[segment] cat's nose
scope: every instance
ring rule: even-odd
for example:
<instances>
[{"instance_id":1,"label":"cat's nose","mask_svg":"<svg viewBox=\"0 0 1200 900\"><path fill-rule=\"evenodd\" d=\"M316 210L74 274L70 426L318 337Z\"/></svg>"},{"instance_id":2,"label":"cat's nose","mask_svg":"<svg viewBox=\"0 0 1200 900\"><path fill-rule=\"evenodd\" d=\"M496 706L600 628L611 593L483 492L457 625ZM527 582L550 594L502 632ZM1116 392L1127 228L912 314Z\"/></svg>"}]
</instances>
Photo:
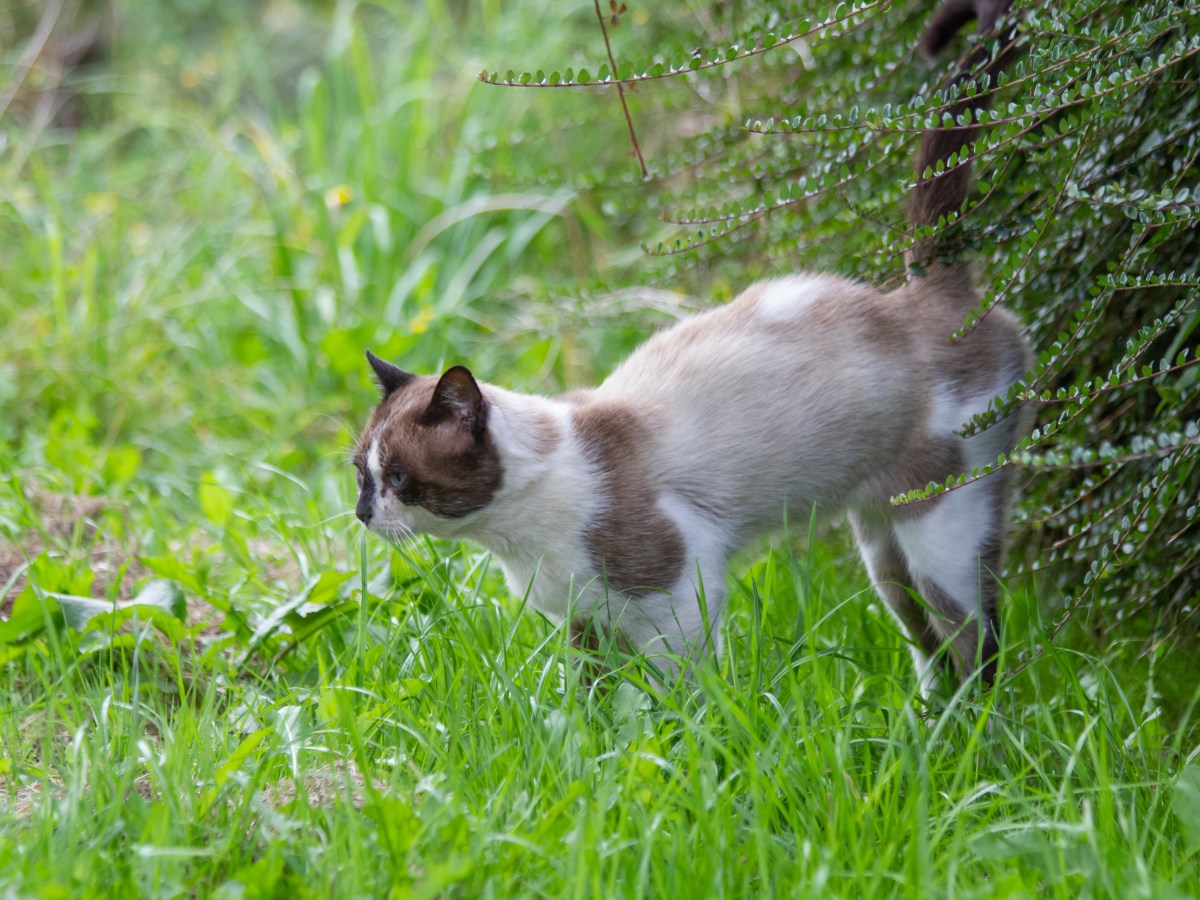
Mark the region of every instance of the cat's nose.
<instances>
[{"instance_id":1,"label":"cat's nose","mask_svg":"<svg viewBox=\"0 0 1200 900\"><path fill-rule=\"evenodd\" d=\"M370 502L366 503L360 501L357 505L355 513L358 519L365 525L369 525L372 517L372 510Z\"/></svg>"}]
</instances>

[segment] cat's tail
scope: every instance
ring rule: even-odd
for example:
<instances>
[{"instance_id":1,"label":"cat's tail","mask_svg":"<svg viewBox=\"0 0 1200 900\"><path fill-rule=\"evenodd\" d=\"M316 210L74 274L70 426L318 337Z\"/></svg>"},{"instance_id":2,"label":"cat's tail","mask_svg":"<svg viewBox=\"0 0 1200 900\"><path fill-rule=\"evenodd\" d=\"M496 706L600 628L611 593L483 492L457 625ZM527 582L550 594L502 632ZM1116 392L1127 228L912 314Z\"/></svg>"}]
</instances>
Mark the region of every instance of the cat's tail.
<instances>
[{"instance_id":1,"label":"cat's tail","mask_svg":"<svg viewBox=\"0 0 1200 900\"><path fill-rule=\"evenodd\" d=\"M1000 51L993 58L988 48L990 42L979 42L961 64L954 85L957 89L957 99L940 112L940 125L924 132L916 159L917 183L910 194L908 216L914 226L933 226L945 217L959 213L968 194L970 179L969 148L981 129L976 122L976 111L988 108L997 76L1015 54L1012 28L1002 28L999 35ZM930 57L938 54L968 20L977 19L977 32L990 34L997 30L1013 0L947 0L937 11L920 44L920 52ZM922 266L953 249L937 236L911 249L907 255L909 266ZM977 95L965 95L973 82L980 90ZM955 165L949 166L946 161L956 154ZM941 173L936 172L940 162L945 168Z\"/></svg>"}]
</instances>

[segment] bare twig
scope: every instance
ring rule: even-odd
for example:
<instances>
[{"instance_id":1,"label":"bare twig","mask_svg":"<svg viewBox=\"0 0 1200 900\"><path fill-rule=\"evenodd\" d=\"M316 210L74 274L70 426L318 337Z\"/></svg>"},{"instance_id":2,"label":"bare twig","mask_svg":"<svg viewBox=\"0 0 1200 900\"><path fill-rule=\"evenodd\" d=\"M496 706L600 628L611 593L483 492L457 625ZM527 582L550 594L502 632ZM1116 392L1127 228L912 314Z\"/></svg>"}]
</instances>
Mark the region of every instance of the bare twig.
<instances>
[{"instance_id":1,"label":"bare twig","mask_svg":"<svg viewBox=\"0 0 1200 900\"><path fill-rule=\"evenodd\" d=\"M639 164L642 177L644 179L649 177L648 169L641 151L625 95L624 85L618 80L616 84L618 94L627 124L634 153ZM604 40L607 54L612 73L615 79L617 74L617 65L613 54L604 16L600 7L599 0L594 0L594 7Z\"/></svg>"}]
</instances>

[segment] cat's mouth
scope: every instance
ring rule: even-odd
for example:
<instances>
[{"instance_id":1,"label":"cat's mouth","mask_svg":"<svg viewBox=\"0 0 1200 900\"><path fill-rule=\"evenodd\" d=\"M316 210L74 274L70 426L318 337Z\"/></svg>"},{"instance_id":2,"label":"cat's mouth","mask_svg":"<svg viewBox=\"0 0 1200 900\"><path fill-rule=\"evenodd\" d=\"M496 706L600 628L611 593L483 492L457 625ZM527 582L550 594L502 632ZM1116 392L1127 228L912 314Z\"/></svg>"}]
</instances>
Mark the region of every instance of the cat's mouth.
<instances>
[{"instance_id":1,"label":"cat's mouth","mask_svg":"<svg viewBox=\"0 0 1200 900\"><path fill-rule=\"evenodd\" d=\"M365 502L361 495L355 510L356 516L366 530L393 543L405 543L428 530L419 510L404 506L389 498L381 503L378 497L368 498Z\"/></svg>"},{"instance_id":2,"label":"cat's mouth","mask_svg":"<svg viewBox=\"0 0 1200 900\"><path fill-rule=\"evenodd\" d=\"M416 532L406 526L399 526L385 529L373 529L380 535L391 542L398 544L408 542L416 537Z\"/></svg>"},{"instance_id":3,"label":"cat's mouth","mask_svg":"<svg viewBox=\"0 0 1200 900\"><path fill-rule=\"evenodd\" d=\"M416 537L418 532L410 524L397 522L381 523L378 518L362 520L363 527L368 531L392 543L398 544L407 542Z\"/></svg>"}]
</instances>

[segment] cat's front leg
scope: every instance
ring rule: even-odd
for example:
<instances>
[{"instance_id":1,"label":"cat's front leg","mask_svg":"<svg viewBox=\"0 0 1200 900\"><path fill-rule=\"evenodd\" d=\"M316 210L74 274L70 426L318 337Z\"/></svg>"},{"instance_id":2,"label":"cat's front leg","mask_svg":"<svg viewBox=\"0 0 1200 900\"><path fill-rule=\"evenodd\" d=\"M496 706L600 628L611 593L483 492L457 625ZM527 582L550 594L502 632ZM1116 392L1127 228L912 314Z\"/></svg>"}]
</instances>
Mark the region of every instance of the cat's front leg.
<instances>
[{"instance_id":1,"label":"cat's front leg","mask_svg":"<svg viewBox=\"0 0 1200 900\"><path fill-rule=\"evenodd\" d=\"M722 525L679 496L665 491L647 506L649 527L643 527L627 513L620 534L622 540L601 542L617 556L606 556L570 618L573 644L594 656L605 647L616 647L629 654L642 654L663 673L662 684L670 684L687 663L706 657L716 658L720 651L720 621L725 595L724 582L728 537ZM672 536L670 545L658 545L654 538L666 534ZM642 540L631 547L628 538L641 534ZM673 565L669 568L656 563L669 558ZM635 551L632 556L618 554L622 551Z\"/></svg>"},{"instance_id":2,"label":"cat's front leg","mask_svg":"<svg viewBox=\"0 0 1200 900\"><path fill-rule=\"evenodd\" d=\"M605 670L601 659L612 652L643 656L660 675L653 679L661 688L669 688L691 664L706 658L717 659L720 652L720 618L724 600L724 587L719 578L712 588L700 576L682 579L672 590L639 592L636 596L610 592L586 614L573 617L570 626L571 644L584 655L584 678L589 684L597 681Z\"/></svg>"},{"instance_id":3,"label":"cat's front leg","mask_svg":"<svg viewBox=\"0 0 1200 900\"><path fill-rule=\"evenodd\" d=\"M622 640L628 650L642 654L661 674L661 687L668 687L678 680L679 674L705 659L718 660L721 650L721 616L724 604L723 578L703 579L698 565L696 575L682 577L672 590L649 593L632 600L625 605L617 627Z\"/></svg>"}]
</instances>

